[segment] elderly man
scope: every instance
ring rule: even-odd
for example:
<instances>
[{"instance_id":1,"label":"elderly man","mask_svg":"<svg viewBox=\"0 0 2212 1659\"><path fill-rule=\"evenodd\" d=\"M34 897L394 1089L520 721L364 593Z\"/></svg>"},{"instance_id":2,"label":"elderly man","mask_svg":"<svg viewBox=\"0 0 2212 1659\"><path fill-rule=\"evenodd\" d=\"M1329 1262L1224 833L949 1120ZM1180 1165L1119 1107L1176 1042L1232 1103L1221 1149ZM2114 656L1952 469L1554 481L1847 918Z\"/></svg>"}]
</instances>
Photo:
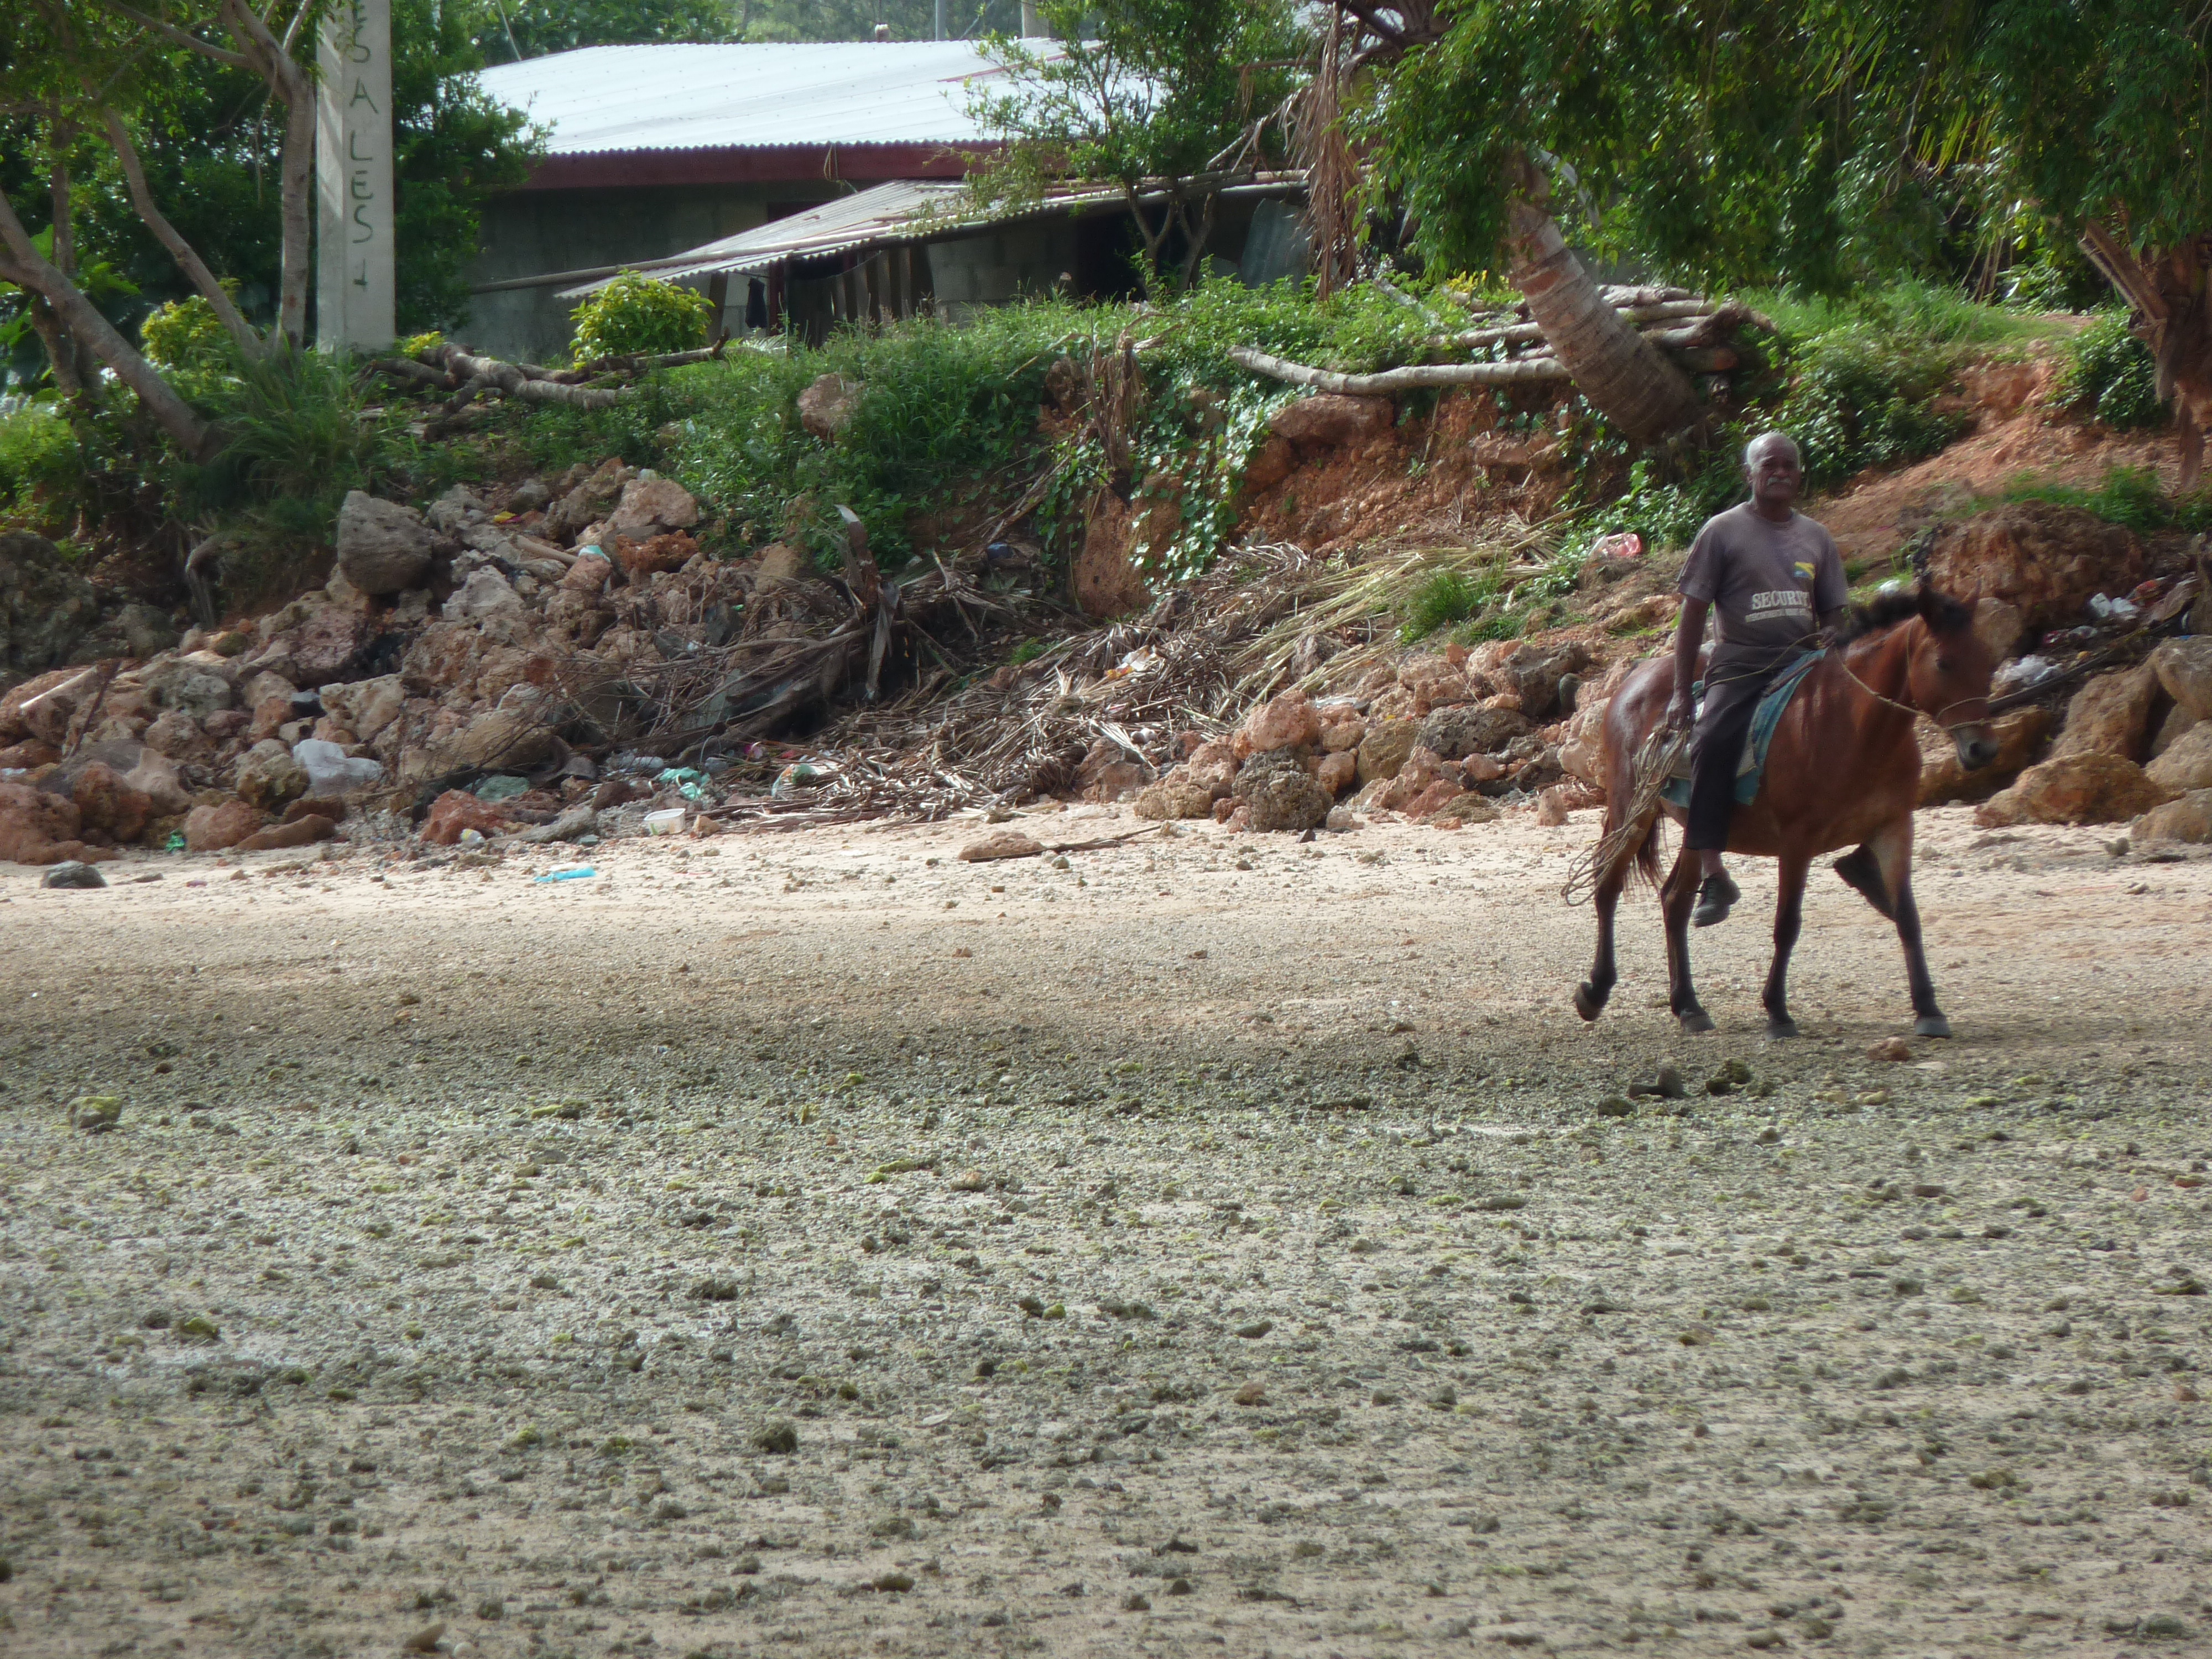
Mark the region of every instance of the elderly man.
<instances>
[{"instance_id":1,"label":"elderly man","mask_svg":"<svg viewBox=\"0 0 2212 1659\"><path fill-rule=\"evenodd\" d=\"M1692 921L1701 928L1724 921L1741 894L1722 861L1735 805L1734 793L1738 766L1757 703L1778 672L1802 649L1822 644L1844 616L1848 588L1838 549L1826 528L1794 510L1803 481L1797 444L1783 432L1768 432L1747 445L1742 466L1752 499L1708 520L1694 541L1677 585L1683 598L1674 651L1674 687L1666 718L1668 730L1680 731L1695 720L1686 845L1700 854L1701 885ZM1715 646L1706 668L1703 711L1693 711L1692 688L1709 610L1719 611Z\"/></svg>"}]
</instances>

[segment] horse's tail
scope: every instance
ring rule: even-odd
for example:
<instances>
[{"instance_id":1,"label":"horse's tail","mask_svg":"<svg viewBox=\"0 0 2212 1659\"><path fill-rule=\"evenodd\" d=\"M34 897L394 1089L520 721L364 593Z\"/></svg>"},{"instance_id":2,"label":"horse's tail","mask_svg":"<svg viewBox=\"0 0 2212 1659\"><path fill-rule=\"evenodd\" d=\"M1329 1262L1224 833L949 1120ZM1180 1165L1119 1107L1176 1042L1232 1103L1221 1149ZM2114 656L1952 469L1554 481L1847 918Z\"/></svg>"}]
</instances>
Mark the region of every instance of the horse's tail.
<instances>
[{"instance_id":1,"label":"horse's tail","mask_svg":"<svg viewBox=\"0 0 2212 1659\"><path fill-rule=\"evenodd\" d=\"M1644 833L1635 850L1634 858L1635 872L1647 885L1656 890L1661 886L1662 879L1660 830L1661 813L1655 810L1651 814Z\"/></svg>"}]
</instances>

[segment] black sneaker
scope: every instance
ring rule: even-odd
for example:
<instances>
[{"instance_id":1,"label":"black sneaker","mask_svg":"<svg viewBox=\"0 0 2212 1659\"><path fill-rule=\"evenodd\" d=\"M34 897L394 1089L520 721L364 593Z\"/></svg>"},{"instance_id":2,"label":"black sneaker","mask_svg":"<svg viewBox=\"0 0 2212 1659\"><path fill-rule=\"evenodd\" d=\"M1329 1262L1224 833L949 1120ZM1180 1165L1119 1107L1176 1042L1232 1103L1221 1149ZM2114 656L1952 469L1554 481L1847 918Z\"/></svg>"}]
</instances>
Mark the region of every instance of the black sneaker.
<instances>
[{"instance_id":1,"label":"black sneaker","mask_svg":"<svg viewBox=\"0 0 2212 1659\"><path fill-rule=\"evenodd\" d=\"M1733 906L1741 896L1740 889L1725 871L1706 878L1701 885L1698 901L1692 915L1692 925L1701 928L1718 924L1727 919Z\"/></svg>"}]
</instances>

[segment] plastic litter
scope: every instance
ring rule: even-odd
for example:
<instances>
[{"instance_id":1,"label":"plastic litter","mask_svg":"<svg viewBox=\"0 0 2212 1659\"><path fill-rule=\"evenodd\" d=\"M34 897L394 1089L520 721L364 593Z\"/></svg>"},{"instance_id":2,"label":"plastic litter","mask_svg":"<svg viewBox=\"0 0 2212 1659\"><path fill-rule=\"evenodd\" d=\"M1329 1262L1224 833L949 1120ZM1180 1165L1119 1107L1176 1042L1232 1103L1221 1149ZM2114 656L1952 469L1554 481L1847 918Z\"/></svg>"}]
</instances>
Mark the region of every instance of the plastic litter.
<instances>
[{"instance_id":1,"label":"plastic litter","mask_svg":"<svg viewBox=\"0 0 2212 1659\"><path fill-rule=\"evenodd\" d=\"M2103 621L2133 621L2138 614L2139 607L2128 598L2110 599L2101 594L2092 594L2087 603L2092 615Z\"/></svg>"},{"instance_id":2,"label":"plastic litter","mask_svg":"<svg viewBox=\"0 0 2212 1659\"><path fill-rule=\"evenodd\" d=\"M172 831L165 842L164 850L172 853L181 853L188 850L186 839L182 831Z\"/></svg>"},{"instance_id":3,"label":"plastic litter","mask_svg":"<svg viewBox=\"0 0 2212 1659\"><path fill-rule=\"evenodd\" d=\"M495 802L514 799L529 792L530 786L526 780L516 776L502 775L485 778L478 782L472 792L478 799L487 802Z\"/></svg>"},{"instance_id":4,"label":"plastic litter","mask_svg":"<svg viewBox=\"0 0 2212 1659\"><path fill-rule=\"evenodd\" d=\"M687 814L683 807L672 807L648 812L642 820L647 836L667 836L679 833L684 826Z\"/></svg>"},{"instance_id":5,"label":"plastic litter","mask_svg":"<svg viewBox=\"0 0 2212 1659\"><path fill-rule=\"evenodd\" d=\"M686 767L669 767L659 773L657 781L662 785L676 787L687 799L696 800L704 798L706 775L698 769Z\"/></svg>"},{"instance_id":6,"label":"plastic litter","mask_svg":"<svg viewBox=\"0 0 2212 1659\"><path fill-rule=\"evenodd\" d=\"M461 830L457 844L465 848L482 847L487 840L480 830L471 827Z\"/></svg>"},{"instance_id":7,"label":"plastic litter","mask_svg":"<svg viewBox=\"0 0 2212 1659\"><path fill-rule=\"evenodd\" d=\"M2033 685L2059 672L2057 665L2039 655L2029 655L2016 659L2002 666L1992 678L1992 690L2002 693Z\"/></svg>"},{"instance_id":8,"label":"plastic litter","mask_svg":"<svg viewBox=\"0 0 2212 1659\"><path fill-rule=\"evenodd\" d=\"M625 750L614 756L605 763L605 770L611 773L657 774L665 768L665 762L659 757Z\"/></svg>"},{"instance_id":9,"label":"plastic litter","mask_svg":"<svg viewBox=\"0 0 2212 1659\"><path fill-rule=\"evenodd\" d=\"M1644 540L1639 532L1631 531L1616 532L1601 538L1591 545L1591 555L1595 557L1614 559L1632 559L1641 557L1645 550Z\"/></svg>"},{"instance_id":10,"label":"plastic litter","mask_svg":"<svg viewBox=\"0 0 2212 1659\"><path fill-rule=\"evenodd\" d=\"M779 774L770 788L770 799L780 800L788 799L794 790L815 787L828 780L835 769L817 759L810 758L787 766Z\"/></svg>"},{"instance_id":11,"label":"plastic litter","mask_svg":"<svg viewBox=\"0 0 2212 1659\"><path fill-rule=\"evenodd\" d=\"M533 878L534 884L592 878L597 873L595 867L586 865L561 868Z\"/></svg>"},{"instance_id":12,"label":"plastic litter","mask_svg":"<svg viewBox=\"0 0 2212 1659\"><path fill-rule=\"evenodd\" d=\"M311 793L318 795L341 794L377 781L383 776L384 767L374 759L349 757L337 744L309 738L294 744L293 757L308 774Z\"/></svg>"}]
</instances>

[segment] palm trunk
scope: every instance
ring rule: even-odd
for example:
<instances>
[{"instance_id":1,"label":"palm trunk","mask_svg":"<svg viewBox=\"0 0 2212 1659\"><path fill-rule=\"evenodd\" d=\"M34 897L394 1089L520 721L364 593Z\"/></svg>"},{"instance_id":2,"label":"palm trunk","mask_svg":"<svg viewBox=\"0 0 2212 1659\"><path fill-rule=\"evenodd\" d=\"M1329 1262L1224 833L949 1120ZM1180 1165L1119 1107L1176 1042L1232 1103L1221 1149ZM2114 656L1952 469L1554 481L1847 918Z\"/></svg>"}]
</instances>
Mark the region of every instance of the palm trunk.
<instances>
[{"instance_id":1,"label":"palm trunk","mask_svg":"<svg viewBox=\"0 0 2212 1659\"><path fill-rule=\"evenodd\" d=\"M190 459L204 463L221 446L221 439L97 309L82 291L41 254L21 223L4 192L0 191L0 243L5 243L5 257L0 257L0 277L28 289L46 301L64 333L89 349L139 397L142 404Z\"/></svg>"},{"instance_id":2,"label":"palm trunk","mask_svg":"<svg viewBox=\"0 0 2212 1659\"><path fill-rule=\"evenodd\" d=\"M2172 404L2179 448L2181 493L2195 489L2203 471L2205 427L2212 415L2212 284L2201 242L2194 239L2176 248L2139 255L2107 226L2093 220L2086 225L2080 246L2128 301L2136 313L2133 329L2153 355L2159 398Z\"/></svg>"},{"instance_id":3,"label":"palm trunk","mask_svg":"<svg viewBox=\"0 0 2212 1659\"><path fill-rule=\"evenodd\" d=\"M1702 426L1706 417L1686 377L1607 303L1577 258L1569 250L1549 209L1549 180L1525 155L1517 159L1515 193L1508 206L1507 246L1515 264L1508 277L1528 303L1530 315L1585 398L1613 423L1638 441L1655 442Z\"/></svg>"}]
</instances>

